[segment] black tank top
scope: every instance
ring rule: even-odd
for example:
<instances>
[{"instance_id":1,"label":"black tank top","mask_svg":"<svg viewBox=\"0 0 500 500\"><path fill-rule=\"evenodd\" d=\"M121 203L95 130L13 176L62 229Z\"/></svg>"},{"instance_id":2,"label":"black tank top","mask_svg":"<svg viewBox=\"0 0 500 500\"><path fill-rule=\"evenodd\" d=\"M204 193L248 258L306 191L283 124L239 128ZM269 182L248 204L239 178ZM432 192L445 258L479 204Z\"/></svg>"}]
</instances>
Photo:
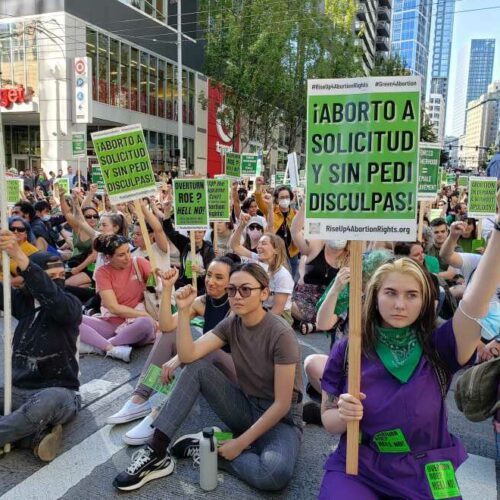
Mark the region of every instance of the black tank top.
<instances>
[{"instance_id":1,"label":"black tank top","mask_svg":"<svg viewBox=\"0 0 500 500\"><path fill-rule=\"evenodd\" d=\"M211 330L226 317L227 317L230 309L228 297L227 294L218 299L214 299L207 295L205 295L205 312L203 332L204 334ZM229 353L230 349L228 345L223 346L224 351Z\"/></svg>"},{"instance_id":2,"label":"black tank top","mask_svg":"<svg viewBox=\"0 0 500 500\"><path fill-rule=\"evenodd\" d=\"M306 284L327 286L335 277L338 271L338 269L332 267L326 262L325 255L325 248L323 247L317 256L310 262L305 264L304 283Z\"/></svg>"}]
</instances>

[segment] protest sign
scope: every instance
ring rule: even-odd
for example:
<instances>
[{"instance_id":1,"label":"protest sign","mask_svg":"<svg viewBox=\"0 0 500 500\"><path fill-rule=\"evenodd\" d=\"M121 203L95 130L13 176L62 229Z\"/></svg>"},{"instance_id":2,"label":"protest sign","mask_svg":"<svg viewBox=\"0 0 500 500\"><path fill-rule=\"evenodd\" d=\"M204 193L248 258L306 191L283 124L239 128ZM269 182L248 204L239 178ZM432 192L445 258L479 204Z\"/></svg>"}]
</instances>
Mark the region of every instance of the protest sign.
<instances>
[{"instance_id":1,"label":"protest sign","mask_svg":"<svg viewBox=\"0 0 500 500\"><path fill-rule=\"evenodd\" d=\"M418 143L420 115L420 77L376 77L372 78L332 80L308 80L307 171L305 237L311 239L327 239L413 241L416 237Z\"/></svg>"},{"instance_id":2,"label":"protest sign","mask_svg":"<svg viewBox=\"0 0 500 500\"><path fill-rule=\"evenodd\" d=\"M224 155L225 171L225 175L230 178L237 180L241 179L242 176L241 171L241 155L237 153L228 152Z\"/></svg>"},{"instance_id":3,"label":"protest sign","mask_svg":"<svg viewBox=\"0 0 500 500\"><path fill-rule=\"evenodd\" d=\"M496 177L478 177L472 176L469 178L468 201L468 217L479 217L496 216L496 201L497 181Z\"/></svg>"},{"instance_id":4,"label":"protest sign","mask_svg":"<svg viewBox=\"0 0 500 500\"><path fill-rule=\"evenodd\" d=\"M284 185L285 181L285 176L286 172L280 171L276 171L275 178L275 186L279 186Z\"/></svg>"},{"instance_id":5,"label":"protest sign","mask_svg":"<svg viewBox=\"0 0 500 500\"><path fill-rule=\"evenodd\" d=\"M70 193L70 189L69 180L68 178L60 178L55 180L53 184L54 188L54 192L57 193L57 197L59 194L59 186L62 186L64 190L64 194L66 195Z\"/></svg>"},{"instance_id":6,"label":"protest sign","mask_svg":"<svg viewBox=\"0 0 500 500\"><path fill-rule=\"evenodd\" d=\"M452 186L455 184L456 180L456 174L454 173L448 173L446 176L446 185L451 186Z\"/></svg>"},{"instance_id":7,"label":"protest sign","mask_svg":"<svg viewBox=\"0 0 500 500\"><path fill-rule=\"evenodd\" d=\"M209 218L209 222L228 222L230 219L230 180L226 178L227 179L207 179L208 200Z\"/></svg>"},{"instance_id":8,"label":"protest sign","mask_svg":"<svg viewBox=\"0 0 500 500\"><path fill-rule=\"evenodd\" d=\"M418 201L434 200L439 187L439 168L441 152L441 148L439 144L427 143L420 143L419 165L418 176Z\"/></svg>"},{"instance_id":9,"label":"protest sign","mask_svg":"<svg viewBox=\"0 0 500 500\"><path fill-rule=\"evenodd\" d=\"M73 158L80 158L85 157L87 152L86 143L86 133L72 133L72 154Z\"/></svg>"},{"instance_id":10,"label":"protest sign","mask_svg":"<svg viewBox=\"0 0 500 500\"><path fill-rule=\"evenodd\" d=\"M438 209L430 209L429 213L430 221L441 217L441 209L437 208Z\"/></svg>"},{"instance_id":11,"label":"protest sign","mask_svg":"<svg viewBox=\"0 0 500 500\"><path fill-rule=\"evenodd\" d=\"M258 154L251 154L245 153L241 155L241 176L254 177L258 175L257 171L258 169Z\"/></svg>"},{"instance_id":12,"label":"protest sign","mask_svg":"<svg viewBox=\"0 0 500 500\"><path fill-rule=\"evenodd\" d=\"M441 185L446 184L447 173L446 172L444 168L441 168L440 171L440 183Z\"/></svg>"},{"instance_id":13,"label":"protest sign","mask_svg":"<svg viewBox=\"0 0 500 500\"><path fill-rule=\"evenodd\" d=\"M24 180L16 178L6 178L6 194L7 202L8 206L12 206L19 202L24 191Z\"/></svg>"},{"instance_id":14,"label":"protest sign","mask_svg":"<svg viewBox=\"0 0 500 500\"><path fill-rule=\"evenodd\" d=\"M103 177L101 168L98 164L94 164L93 166L92 164L92 175L91 173L92 180L92 184L96 184L98 188L98 189L97 193L102 194L106 193L105 192L105 185Z\"/></svg>"},{"instance_id":15,"label":"protest sign","mask_svg":"<svg viewBox=\"0 0 500 500\"><path fill-rule=\"evenodd\" d=\"M288 176L290 182L291 188L297 188L299 185L299 180L298 165L297 156L296 152L292 152L294 153L288 154L287 165Z\"/></svg>"},{"instance_id":16,"label":"protest sign","mask_svg":"<svg viewBox=\"0 0 500 500\"><path fill-rule=\"evenodd\" d=\"M106 190L112 203L122 203L154 195L156 194L156 188L155 179L141 124L136 124L92 133L92 139L102 172Z\"/></svg>"},{"instance_id":17,"label":"protest sign","mask_svg":"<svg viewBox=\"0 0 500 500\"><path fill-rule=\"evenodd\" d=\"M169 383L165 385L161 379L161 375L162 369L158 365L150 364L142 382L142 384L152 389L157 392L167 395L171 392L175 385L177 381L176 377Z\"/></svg>"},{"instance_id":18,"label":"protest sign","mask_svg":"<svg viewBox=\"0 0 500 500\"><path fill-rule=\"evenodd\" d=\"M176 229L199 230L206 230L209 224L208 213L207 184L205 179L174 179L173 183L175 206L174 216Z\"/></svg>"},{"instance_id":19,"label":"protest sign","mask_svg":"<svg viewBox=\"0 0 500 500\"><path fill-rule=\"evenodd\" d=\"M460 175L458 181L458 186L464 188L468 188L469 182L469 177L464 175Z\"/></svg>"}]
</instances>

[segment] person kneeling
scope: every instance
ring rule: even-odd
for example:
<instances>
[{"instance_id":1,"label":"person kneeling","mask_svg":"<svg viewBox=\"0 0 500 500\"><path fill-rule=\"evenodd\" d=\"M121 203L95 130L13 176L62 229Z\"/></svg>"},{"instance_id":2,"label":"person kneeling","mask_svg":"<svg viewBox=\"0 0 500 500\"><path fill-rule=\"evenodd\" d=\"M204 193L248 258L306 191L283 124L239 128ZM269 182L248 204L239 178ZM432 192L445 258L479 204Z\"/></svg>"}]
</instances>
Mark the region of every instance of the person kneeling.
<instances>
[{"instance_id":1,"label":"person kneeling","mask_svg":"<svg viewBox=\"0 0 500 500\"><path fill-rule=\"evenodd\" d=\"M199 395L203 396L214 411L237 437L222 444L219 449L220 467L258 489L271 491L283 489L292 477L302 438L302 378L299 347L293 331L284 319L264 309L263 304L269 296L269 277L259 264L249 263L241 266L231 273L230 282L227 291L233 316L226 318L210 331L194 342L191 335L189 310L196 297L196 291L190 284L177 291L178 322L176 337L179 362L165 365L162 374L165 383L171 380L173 372L181 362L185 365L167 402L154 422L155 430L151 443L135 454L129 467L115 478L113 484L118 490L129 491L137 489L151 480L169 475L174 471L175 458L186 458L196 455L200 437L191 435L179 438L167 451L173 437L189 414ZM224 374L204 357L228 344L230 348L236 370L239 387L234 386Z\"/></svg>"}]
</instances>

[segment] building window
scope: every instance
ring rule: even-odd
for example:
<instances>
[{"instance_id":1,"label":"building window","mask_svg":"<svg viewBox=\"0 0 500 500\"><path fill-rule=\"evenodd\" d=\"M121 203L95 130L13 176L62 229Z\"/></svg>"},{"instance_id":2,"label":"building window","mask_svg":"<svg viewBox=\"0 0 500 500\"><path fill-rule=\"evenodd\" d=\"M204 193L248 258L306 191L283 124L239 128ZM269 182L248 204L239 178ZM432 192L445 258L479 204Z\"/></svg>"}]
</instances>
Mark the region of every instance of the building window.
<instances>
[{"instance_id":1,"label":"building window","mask_svg":"<svg viewBox=\"0 0 500 500\"><path fill-rule=\"evenodd\" d=\"M148 84L149 62L149 55L146 53L141 51L140 56L140 111L144 113L148 113Z\"/></svg>"},{"instance_id":2,"label":"building window","mask_svg":"<svg viewBox=\"0 0 500 500\"><path fill-rule=\"evenodd\" d=\"M110 42L110 49L109 53L110 63L110 104L114 106L120 106L120 82L121 84L120 75L120 45L117 40L111 39Z\"/></svg>"},{"instance_id":3,"label":"building window","mask_svg":"<svg viewBox=\"0 0 500 500\"><path fill-rule=\"evenodd\" d=\"M108 58L109 48L108 44L109 38L105 35L99 32L98 39L98 100L103 103L109 104L109 93L108 89L109 79L109 71Z\"/></svg>"},{"instance_id":4,"label":"building window","mask_svg":"<svg viewBox=\"0 0 500 500\"><path fill-rule=\"evenodd\" d=\"M136 111L138 110L139 94L139 53L138 49L131 48L130 61L131 79L130 88L131 93L130 96L131 103L130 109Z\"/></svg>"},{"instance_id":5,"label":"building window","mask_svg":"<svg viewBox=\"0 0 500 500\"><path fill-rule=\"evenodd\" d=\"M92 88L93 100L98 100L98 70L97 59L98 61L97 52L97 33L89 28L87 28L86 33L86 51L87 57L91 59L92 75Z\"/></svg>"},{"instance_id":6,"label":"building window","mask_svg":"<svg viewBox=\"0 0 500 500\"><path fill-rule=\"evenodd\" d=\"M149 73L149 113L153 115L157 115L157 96L158 84L158 71L157 64L158 62L156 57L150 56Z\"/></svg>"},{"instance_id":7,"label":"building window","mask_svg":"<svg viewBox=\"0 0 500 500\"><path fill-rule=\"evenodd\" d=\"M164 60L159 60L158 65L158 116L165 118L166 114L166 79L167 75L166 74L166 64Z\"/></svg>"},{"instance_id":8,"label":"building window","mask_svg":"<svg viewBox=\"0 0 500 500\"><path fill-rule=\"evenodd\" d=\"M120 72L120 89L119 106L125 108L130 108L129 88L130 90L130 48L126 43L121 43Z\"/></svg>"}]
</instances>

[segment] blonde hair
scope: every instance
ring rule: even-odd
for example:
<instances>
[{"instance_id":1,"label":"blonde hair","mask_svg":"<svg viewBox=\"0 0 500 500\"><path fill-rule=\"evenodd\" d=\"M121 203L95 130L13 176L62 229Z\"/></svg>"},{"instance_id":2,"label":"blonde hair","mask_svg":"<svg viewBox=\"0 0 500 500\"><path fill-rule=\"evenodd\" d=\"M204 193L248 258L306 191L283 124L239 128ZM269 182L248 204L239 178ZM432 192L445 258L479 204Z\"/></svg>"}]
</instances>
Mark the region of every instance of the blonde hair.
<instances>
[{"instance_id":1,"label":"blonde hair","mask_svg":"<svg viewBox=\"0 0 500 500\"><path fill-rule=\"evenodd\" d=\"M267 232L263 234L261 238L266 237L268 238L272 246L276 252L272 262L269 266L269 273L272 274L279 270L281 267L285 267L289 271L290 271L286 249L285 244L282 238L275 234Z\"/></svg>"}]
</instances>

